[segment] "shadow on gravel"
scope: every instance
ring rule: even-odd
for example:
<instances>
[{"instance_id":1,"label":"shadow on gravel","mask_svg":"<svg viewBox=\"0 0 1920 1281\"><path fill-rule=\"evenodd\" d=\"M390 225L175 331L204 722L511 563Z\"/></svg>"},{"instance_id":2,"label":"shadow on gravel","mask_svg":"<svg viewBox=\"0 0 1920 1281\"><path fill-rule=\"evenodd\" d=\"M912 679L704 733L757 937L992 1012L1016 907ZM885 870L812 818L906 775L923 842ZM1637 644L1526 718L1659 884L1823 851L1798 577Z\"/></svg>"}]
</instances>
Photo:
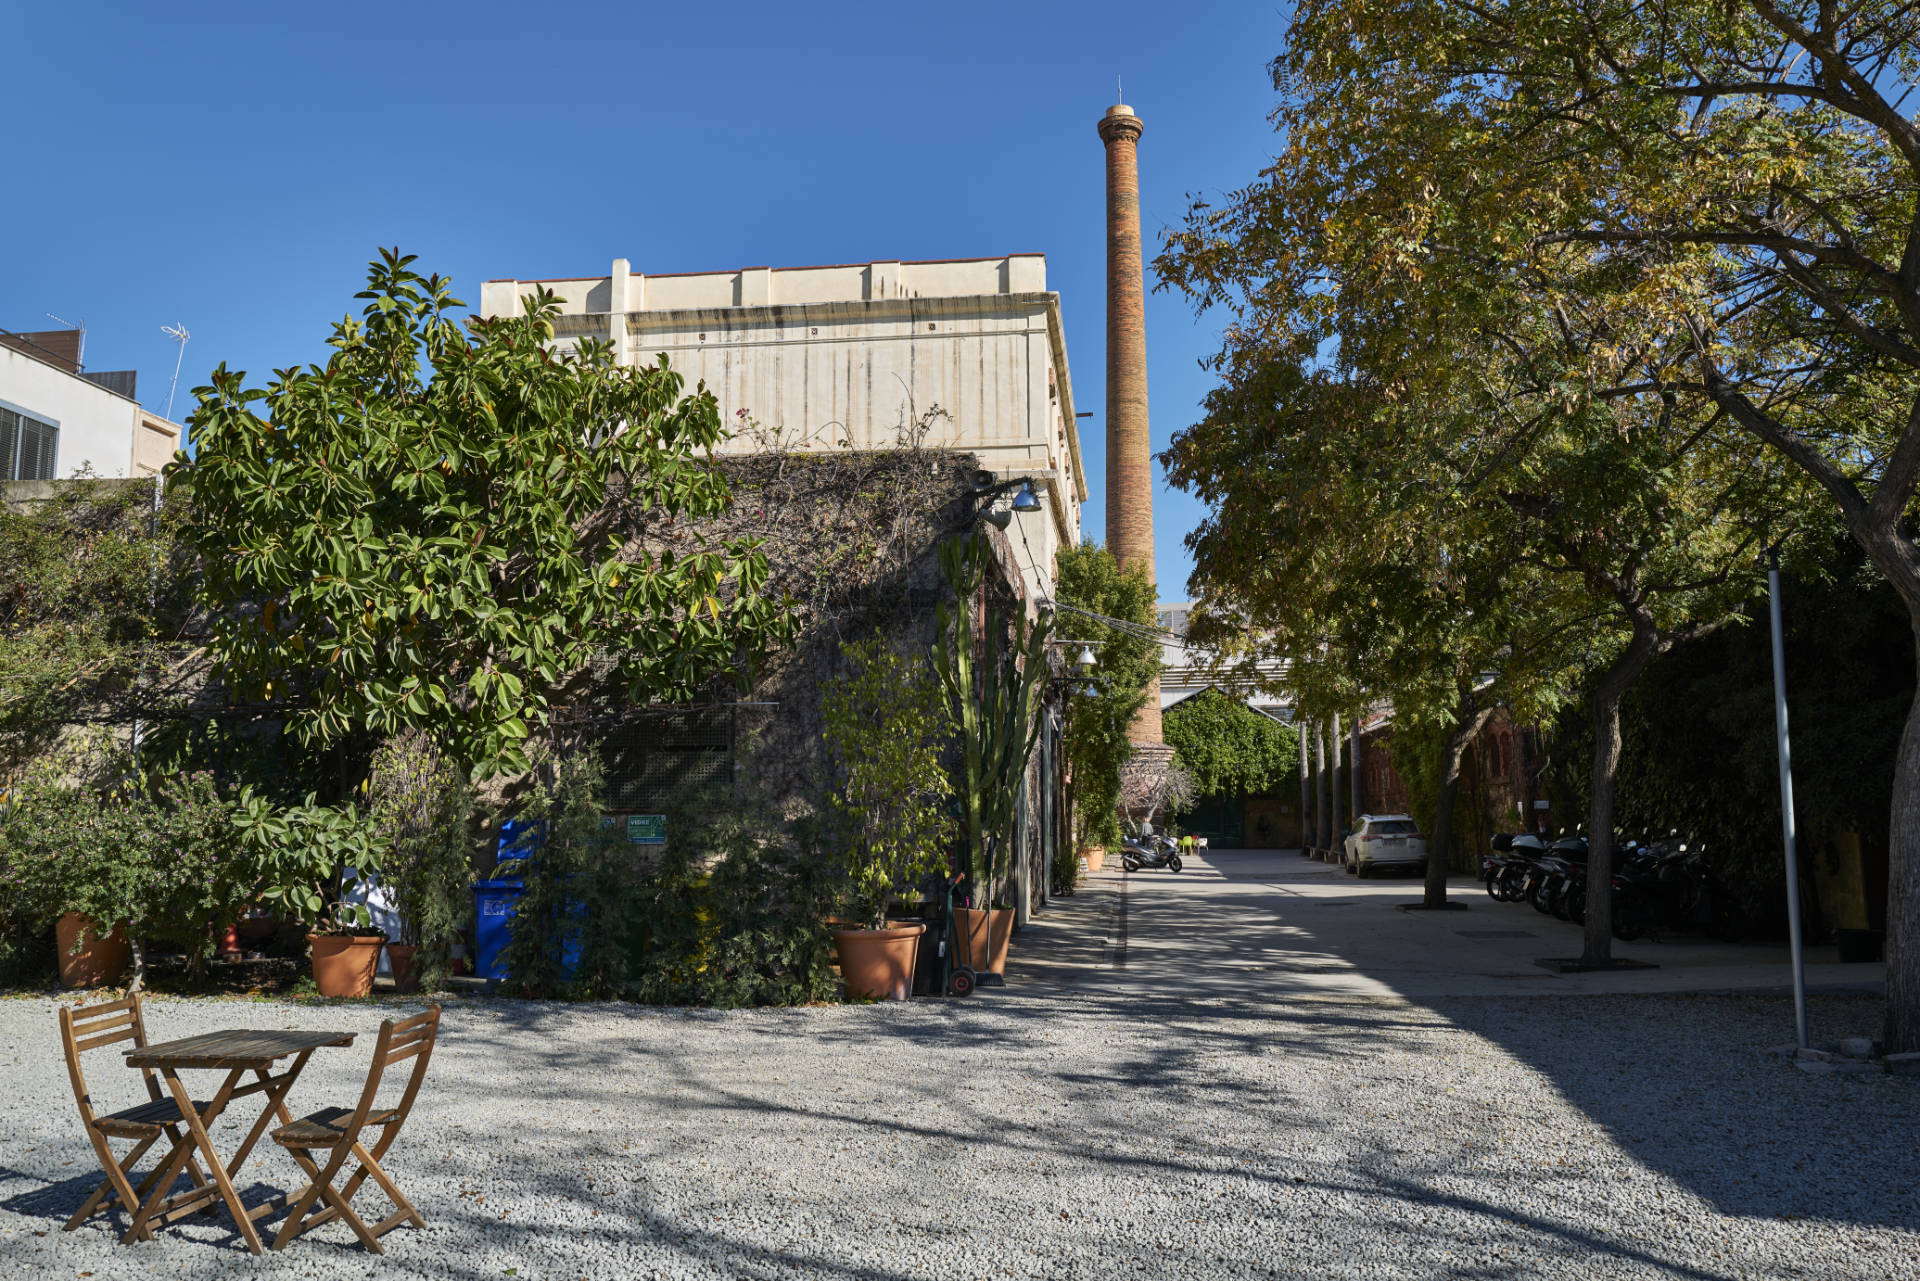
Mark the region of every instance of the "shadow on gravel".
<instances>
[{"instance_id":1,"label":"shadow on gravel","mask_svg":"<svg viewBox=\"0 0 1920 1281\"><path fill-rule=\"evenodd\" d=\"M1814 1219L1920 1229L1920 1092L1914 1082L1880 1075L1810 1077L1764 1049L1792 1039L1792 1000L1783 994L1582 996L1583 1036L1573 1039L1529 1014L1539 1000L1424 999L1423 1004L1456 1026L1492 1041L1545 1078L1559 1094L1607 1131L1619 1148L1731 1216ZM1879 1026L1880 999L1868 996L1811 994L1808 1001L1813 1039L1853 1035Z\"/></svg>"},{"instance_id":2,"label":"shadow on gravel","mask_svg":"<svg viewBox=\"0 0 1920 1281\"><path fill-rule=\"evenodd\" d=\"M1604 1130L1622 1151L1733 1217L1810 1218L1914 1230L1920 1223L1920 1093L1916 1082L1882 1076L1810 1076L1764 1051L1792 1039L1792 1000L1783 993L1438 997L1420 994L1402 978L1435 963L1417 951L1422 935L1394 928L1354 929L1354 912L1380 912L1381 901L1353 902L1349 877L1294 855L1247 854L1207 866L1205 895L1132 894L1136 920L1156 910L1170 923L1202 918L1214 938L1197 938L1188 963L1195 972L1254 966L1261 952L1282 952L1280 968L1349 967L1398 992L1407 1005L1307 1002L1274 1007L1248 1000L1245 1012L1288 1036L1298 1011L1333 1034L1316 1052L1325 1058L1372 1053L1367 1028L1455 1027L1498 1045ZM1881 998L1867 994L1813 993L1809 998L1813 1040L1871 1034L1880 1026ZM1494 908L1460 914L1470 929L1523 927L1545 934L1562 923ZM1577 1035L1569 1035L1568 1007L1578 1009ZM1469 900L1470 910L1487 908L1483 895ZM1514 1099L1514 1114L1525 1115L1525 1099Z\"/></svg>"},{"instance_id":3,"label":"shadow on gravel","mask_svg":"<svg viewBox=\"0 0 1920 1281\"><path fill-rule=\"evenodd\" d=\"M48 1221L47 1231L59 1230L103 1180L103 1174L93 1165L84 1172L53 1182L38 1182L34 1174L0 1163L0 1186L17 1183L28 1184L27 1190L0 1199L0 1210ZM244 1250L244 1244L223 1203L187 1221L214 1232L206 1240ZM116 1204L112 1212L98 1211L74 1231L109 1236L116 1245L132 1217ZM285 1190L254 1181L237 1189L244 1205L259 1205ZM185 1191L192 1185L184 1174L175 1180L173 1191ZM81 1150L90 1161L94 1154L82 1141ZM299 1172L289 1164L290 1177L298 1179ZM142 1173L152 1168L150 1163L142 1163ZM271 1232L262 1225L261 1230L270 1240ZM263 1225L276 1219L255 1221ZM117 1148L124 1155L124 1143Z\"/></svg>"}]
</instances>

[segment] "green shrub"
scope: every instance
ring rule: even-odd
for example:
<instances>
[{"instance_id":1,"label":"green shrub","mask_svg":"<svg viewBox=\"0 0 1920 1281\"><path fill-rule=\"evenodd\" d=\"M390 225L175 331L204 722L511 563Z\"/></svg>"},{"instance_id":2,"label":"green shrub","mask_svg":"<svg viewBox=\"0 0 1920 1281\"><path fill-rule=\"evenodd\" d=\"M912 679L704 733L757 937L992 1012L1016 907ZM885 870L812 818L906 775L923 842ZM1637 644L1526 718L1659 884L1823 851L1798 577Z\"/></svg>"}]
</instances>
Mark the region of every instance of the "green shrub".
<instances>
[{"instance_id":1,"label":"green shrub","mask_svg":"<svg viewBox=\"0 0 1920 1281\"><path fill-rule=\"evenodd\" d=\"M948 808L953 789L940 755L951 726L945 693L925 663L910 663L877 636L841 648L847 671L828 683L823 700L826 741L837 773L830 799L835 862L843 872L847 906L854 919L876 928L883 925L889 903L924 877L942 873L953 824Z\"/></svg>"},{"instance_id":2,"label":"green shrub","mask_svg":"<svg viewBox=\"0 0 1920 1281\"><path fill-rule=\"evenodd\" d=\"M440 751L425 732L411 731L392 738L376 753L372 765L370 818L389 846L381 877L402 920L402 942L418 947L413 970L423 990L434 990L447 972L452 946L471 910L470 868L472 801L467 772Z\"/></svg>"},{"instance_id":3,"label":"green shrub","mask_svg":"<svg viewBox=\"0 0 1920 1281\"><path fill-rule=\"evenodd\" d=\"M33 771L13 789L0 816L0 884L7 888L4 911L16 969L36 952L25 940L45 931L60 916L73 911L106 924L125 922L134 939L178 944L196 964L213 953L212 927L238 919L258 892L253 868L237 842L233 808L211 775L202 772L153 776L130 774L106 786L76 785L50 766Z\"/></svg>"},{"instance_id":4,"label":"green shrub","mask_svg":"<svg viewBox=\"0 0 1920 1281\"><path fill-rule=\"evenodd\" d=\"M311 793L300 806L280 806L248 787L242 787L233 809L239 848L249 864L249 876L257 884L259 895L280 917L322 934L364 934L370 927L370 914L364 903L346 903L346 893L380 872L387 844L354 803L321 807Z\"/></svg>"},{"instance_id":5,"label":"green shrub","mask_svg":"<svg viewBox=\"0 0 1920 1281\"><path fill-rule=\"evenodd\" d=\"M541 760L522 820L545 823L545 834L535 858L502 863L496 874L525 881L504 956L509 988L523 995L577 999L628 998L652 1003L728 1007L820 1001L836 992L823 920L834 889L830 861L807 825L784 823L748 785L723 784L684 797L667 811L668 846L643 848L621 841L603 816L603 771L594 753Z\"/></svg>"}]
</instances>

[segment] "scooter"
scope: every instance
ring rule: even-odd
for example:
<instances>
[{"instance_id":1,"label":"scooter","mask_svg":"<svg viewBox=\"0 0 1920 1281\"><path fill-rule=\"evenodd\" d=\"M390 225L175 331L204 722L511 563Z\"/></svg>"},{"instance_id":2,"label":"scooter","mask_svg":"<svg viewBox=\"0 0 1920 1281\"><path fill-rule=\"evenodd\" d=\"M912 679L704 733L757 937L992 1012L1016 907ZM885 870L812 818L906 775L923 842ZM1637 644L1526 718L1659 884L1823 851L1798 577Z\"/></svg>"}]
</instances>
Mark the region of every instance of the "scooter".
<instances>
[{"instance_id":1,"label":"scooter","mask_svg":"<svg viewBox=\"0 0 1920 1281\"><path fill-rule=\"evenodd\" d=\"M1151 847L1143 846L1130 839L1122 844L1122 864L1128 872L1150 869L1165 868L1178 874L1184 866L1178 852L1178 848L1170 838L1160 837L1155 839Z\"/></svg>"}]
</instances>

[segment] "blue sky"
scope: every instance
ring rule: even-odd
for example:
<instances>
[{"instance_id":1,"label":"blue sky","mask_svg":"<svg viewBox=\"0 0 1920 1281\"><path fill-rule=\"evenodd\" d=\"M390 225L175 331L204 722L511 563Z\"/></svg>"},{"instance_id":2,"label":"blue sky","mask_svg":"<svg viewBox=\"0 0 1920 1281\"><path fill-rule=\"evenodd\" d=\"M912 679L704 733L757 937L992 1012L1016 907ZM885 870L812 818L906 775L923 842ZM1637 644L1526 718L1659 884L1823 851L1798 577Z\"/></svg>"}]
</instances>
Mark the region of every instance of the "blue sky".
<instances>
[{"instance_id":1,"label":"blue sky","mask_svg":"<svg viewBox=\"0 0 1920 1281\"><path fill-rule=\"evenodd\" d=\"M1103 166L1094 126L1124 75L1127 101L1143 116L1142 205L1149 256L1192 192L1217 193L1248 182L1272 151L1265 63L1279 50L1283 13L1247 4L764 5L450 4L211 5L0 6L12 123L5 146L8 196L0 210L0 328L48 329L47 311L87 325L90 369L138 368L142 401L164 409L175 351L160 326L183 322L192 333L174 416L186 415L190 388L221 360L264 381L270 369L320 358L329 324L347 311L376 246L400 244L476 304L483 278L598 275L619 255L644 273L1044 251L1051 287L1061 293L1078 405L1096 412L1084 428L1094 537L1104 530ZM1154 449L1195 418L1216 329L1171 294L1149 294L1148 334ZM1190 562L1180 540L1200 515L1196 501L1161 487L1155 499L1161 598L1182 598Z\"/></svg>"}]
</instances>

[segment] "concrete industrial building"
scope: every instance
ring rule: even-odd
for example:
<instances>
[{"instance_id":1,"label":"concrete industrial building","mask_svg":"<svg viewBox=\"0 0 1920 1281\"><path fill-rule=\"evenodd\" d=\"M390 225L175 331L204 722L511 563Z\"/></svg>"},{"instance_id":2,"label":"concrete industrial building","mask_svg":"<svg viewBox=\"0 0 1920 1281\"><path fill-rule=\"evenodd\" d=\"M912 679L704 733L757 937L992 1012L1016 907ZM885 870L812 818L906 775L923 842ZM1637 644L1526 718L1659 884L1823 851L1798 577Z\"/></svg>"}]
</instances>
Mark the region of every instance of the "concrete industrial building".
<instances>
[{"instance_id":1,"label":"concrete industrial building","mask_svg":"<svg viewBox=\"0 0 1920 1281\"><path fill-rule=\"evenodd\" d=\"M482 285L480 312L485 318L519 314L523 298L542 286L557 295L563 313L554 325L556 346L592 339L610 342L621 364L650 363L663 353L690 389L703 381L736 431L724 451L891 449L923 419L928 447L972 453L1002 481L1029 477L1043 502L1038 513L1013 513L1007 536L1030 603L1052 598L1055 551L1078 542L1086 492L1058 294L1047 291L1044 255L1014 254L1005 257L643 275L620 258L603 277L488 281Z\"/></svg>"},{"instance_id":2,"label":"concrete industrial building","mask_svg":"<svg viewBox=\"0 0 1920 1281\"><path fill-rule=\"evenodd\" d=\"M86 372L82 365L84 331L62 330L30 333L0 332L0 481L39 481L70 478L84 470L96 477L122 479L158 474L181 445L182 427L142 408L137 399L134 371Z\"/></svg>"}]
</instances>

